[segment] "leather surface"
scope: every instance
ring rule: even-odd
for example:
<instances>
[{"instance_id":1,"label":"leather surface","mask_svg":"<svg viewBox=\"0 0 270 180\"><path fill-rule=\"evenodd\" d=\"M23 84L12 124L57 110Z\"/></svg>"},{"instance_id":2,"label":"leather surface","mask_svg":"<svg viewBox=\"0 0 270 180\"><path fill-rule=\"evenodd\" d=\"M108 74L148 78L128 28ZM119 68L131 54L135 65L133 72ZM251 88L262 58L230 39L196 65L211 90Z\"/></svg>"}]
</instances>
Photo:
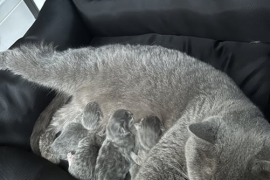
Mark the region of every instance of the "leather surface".
<instances>
[{"instance_id":1,"label":"leather surface","mask_svg":"<svg viewBox=\"0 0 270 180\"><path fill-rule=\"evenodd\" d=\"M243 41L247 42L254 41L270 42L270 0L264 0L189 0L104 0L73 0L90 31L93 35L102 36L121 36L140 35L150 33L154 33L166 35L181 35L231 41Z\"/></svg>"},{"instance_id":2,"label":"leather surface","mask_svg":"<svg viewBox=\"0 0 270 180\"><path fill-rule=\"evenodd\" d=\"M33 154L20 149L0 146L0 179L3 180L76 180L65 171L56 166L50 162L37 156Z\"/></svg>"},{"instance_id":3,"label":"leather surface","mask_svg":"<svg viewBox=\"0 0 270 180\"><path fill-rule=\"evenodd\" d=\"M20 77L14 75L8 71L0 71L0 145L7 145L30 149L29 139L32 132L33 125L41 112L48 104L54 96L54 92L52 90L46 89L35 84L28 82ZM78 47L89 43L91 36L79 16L71 1L65 0L47 0L42 9L38 17L38 18L23 38L19 39L12 47L13 48L27 42L37 42L41 41L52 42L61 50L70 47Z\"/></svg>"}]
</instances>

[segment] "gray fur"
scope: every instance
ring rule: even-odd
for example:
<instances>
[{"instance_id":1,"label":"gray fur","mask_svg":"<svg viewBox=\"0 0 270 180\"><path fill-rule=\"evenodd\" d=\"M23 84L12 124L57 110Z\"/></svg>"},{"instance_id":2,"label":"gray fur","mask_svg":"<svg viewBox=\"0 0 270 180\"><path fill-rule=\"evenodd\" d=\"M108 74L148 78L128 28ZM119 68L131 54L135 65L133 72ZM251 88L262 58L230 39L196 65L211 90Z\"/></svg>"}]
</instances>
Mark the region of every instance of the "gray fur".
<instances>
[{"instance_id":1,"label":"gray fur","mask_svg":"<svg viewBox=\"0 0 270 180\"><path fill-rule=\"evenodd\" d=\"M98 104L95 102L89 102L84 109L83 113L79 116L78 115L78 119L81 119L81 122L73 122L67 125L63 131L60 134L53 142L50 146L50 148L52 151L51 153L55 155L59 159L67 160L67 155L69 152L73 152L77 151L78 145L79 142L83 139L88 136L90 136L90 139L95 139L96 134L100 127L100 123L102 118L102 113L100 109ZM87 141L89 140L85 140L81 143L82 145L80 146L84 146L85 142L89 142ZM94 140L89 141L95 145L96 146L97 142L92 141ZM90 144L87 145L90 146Z\"/></svg>"},{"instance_id":2,"label":"gray fur","mask_svg":"<svg viewBox=\"0 0 270 180\"><path fill-rule=\"evenodd\" d=\"M9 69L31 81L66 92L74 97L69 104L57 111L49 127L55 133L59 132L79 114L88 102L95 101L100 104L105 120L118 108L128 109L133 112L137 121L149 114L156 115L163 123L166 131L156 146L152 148L136 179L141 180L153 179L158 180L186 179L195 180L203 180L207 179L218 180L260 180L269 179L270 149L269 135L270 131L270 126L258 108L250 102L248 98L242 93L232 80L223 73L208 65L178 51L155 46L134 46L112 45L96 48L71 49L61 52L57 52L50 46L23 45L24 46L0 53L0 69ZM215 136L212 131L208 132L205 128L215 130ZM201 134L193 129L201 129ZM104 120L103 127L108 123ZM50 138L48 144L52 143ZM210 126L208 122L211 118ZM199 167L203 164L203 169Z\"/></svg>"},{"instance_id":3,"label":"gray fur","mask_svg":"<svg viewBox=\"0 0 270 180\"><path fill-rule=\"evenodd\" d=\"M95 102L90 102L85 108L83 113L82 124L80 124L84 130L80 130L72 132L67 132L63 134L63 138L58 141L62 144L66 144L65 140L67 139L70 141L75 138L78 142L74 148L75 149L69 148L70 144L64 148L64 154L66 157L69 152L74 152L74 155L69 155L67 159L69 163L68 171L76 178L85 180L94 178L94 172L99 149L101 145L100 141L104 142L104 138L97 133L100 129L100 123L103 116L98 104ZM61 152L61 149L59 150L56 152ZM78 124L77 126L76 128L78 128ZM85 130L85 134L83 133ZM76 137L81 136L78 138Z\"/></svg>"},{"instance_id":4,"label":"gray fur","mask_svg":"<svg viewBox=\"0 0 270 180\"><path fill-rule=\"evenodd\" d=\"M67 154L70 152L74 152L77 150L79 141L80 141L87 136L88 132L88 130L84 128L82 124L80 123L70 123L66 128L54 141L51 146L53 152L59 156L59 159L66 160Z\"/></svg>"},{"instance_id":5,"label":"gray fur","mask_svg":"<svg viewBox=\"0 0 270 180\"><path fill-rule=\"evenodd\" d=\"M133 149L135 144L135 140L134 136L131 132L131 128L133 127L133 115L129 112L125 110L120 109L115 112L110 119L107 126L106 131L106 138L102 145L100 150L98 156L95 169L95 180L124 180L130 169L132 161L130 157L130 154Z\"/></svg>"},{"instance_id":6,"label":"gray fur","mask_svg":"<svg viewBox=\"0 0 270 180\"><path fill-rule=\"evenodd\" d=\"M153 116L146 116L148 117L142 119L140 123L135 123L135 128L137 129L137 133L136 134L139 144L138 155L133 152L131 153L131 157L135 164L133 164L130 170L130 172L132 179L136 179L135 178L139 171L141 165L143 165L143 162L147 159L149 151L156 145L161 137L163 128L161 122L157 117Z\"/></svg>"},{"instance_id":7,"label":"gray fur","mask_svg":"<svg viewBox=\"0 0 270 180\"><path fill-rule=\"evenodd\" d=\"M100 147L96 142L96 137L95 133L89 133L87 136L80 141L76 150L75 154L68 158L69 166L68 170L70 174L71 174L78 179L83 180L92 180L95 178L94 174L96 162L98 156L98 152Z\"/></svg>"},{"instance_id":8,"label":"gray fur","mask_svg":"<svg viewBox=\"0 0 270 180\"><path fill-rule=\"evenodd\" d=\"M40 152L39 145L40 137L45 131L50 123L51 120L56 111L64 105L70 100L70 96L67 95L63 93L57 93L53 100L50 103L40 115L39 117L36 121L30 138L30 143L32 151L36 154L38 155L42 154Z\"/></svg>"}]
</instances>

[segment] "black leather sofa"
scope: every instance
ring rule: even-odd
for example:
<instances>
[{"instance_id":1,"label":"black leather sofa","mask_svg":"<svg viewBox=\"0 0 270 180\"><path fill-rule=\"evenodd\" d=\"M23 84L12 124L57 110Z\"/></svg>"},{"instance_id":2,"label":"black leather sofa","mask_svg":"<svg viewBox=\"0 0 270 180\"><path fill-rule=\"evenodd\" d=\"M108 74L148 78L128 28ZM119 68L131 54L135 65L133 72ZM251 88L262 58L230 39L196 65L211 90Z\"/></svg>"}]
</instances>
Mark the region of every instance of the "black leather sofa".
<instances>
[{"instance_id":1,"label":"black leather sofa","mask_svg":"<svg viewBox=\"0 0 270 180\"><path fill-rule=\"evenodd\" d=\"M202 1L198 0L189 1L183 0L97 0L47 0L36 21L23 38L19 39L11 48L26 42L38 42L42 40L46 42L52 42L57 45L59 50L70 48L86 46L99 46L112 43L131 44L154 44L179 50L208 63L229 75L243 91L263 112L268 120L270 119L270 20L270 0L264 0L257 1L251 0L237 0L231 1L221 0L217 1L207 0ZM7 71L0 71L0 180L49 180L74 179L65 171L59 167L33 154L30 149L29 140L34 123L42 111L53 98L55 94L53 90L40 87L19 77Z\"/></svg>"}]
</instances>

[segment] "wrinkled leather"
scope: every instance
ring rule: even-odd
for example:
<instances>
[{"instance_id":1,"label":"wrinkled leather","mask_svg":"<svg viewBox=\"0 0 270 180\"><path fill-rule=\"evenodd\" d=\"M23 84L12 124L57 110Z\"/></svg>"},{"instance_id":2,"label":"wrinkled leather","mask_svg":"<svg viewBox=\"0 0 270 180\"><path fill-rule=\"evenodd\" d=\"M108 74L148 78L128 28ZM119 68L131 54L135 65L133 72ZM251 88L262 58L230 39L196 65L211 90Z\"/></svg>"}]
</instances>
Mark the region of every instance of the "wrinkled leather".
<instances>
[{"instance_id":1,"label":"wrinkled leather","mask_svg":"<svg viewBox=\"0 0 270 180\"><path fill-rule=\"evenodd\" d=\"M0 179L3 180L76 180L65 171L56 166L48 161L31 153L25 151L21 149L8 147L0 147Z\"/></svg>"},{"instance_id":2,"label":"wrinkled leather","mask_svg":"<svg viewBox=\"0 0 270 180\"><path fill-rule=\"evenodd\" d=\"M270 22L270 0L264 0L189 0L103 0L73 0L90 31L93 35L100 36L124 36L141 35L150 33L154 33L166 35L181 35L208 38L217 40L238 41L243 41L247 42L254 41L270 42L270 27L268 22Z\"/></svg>"}]
</instances>

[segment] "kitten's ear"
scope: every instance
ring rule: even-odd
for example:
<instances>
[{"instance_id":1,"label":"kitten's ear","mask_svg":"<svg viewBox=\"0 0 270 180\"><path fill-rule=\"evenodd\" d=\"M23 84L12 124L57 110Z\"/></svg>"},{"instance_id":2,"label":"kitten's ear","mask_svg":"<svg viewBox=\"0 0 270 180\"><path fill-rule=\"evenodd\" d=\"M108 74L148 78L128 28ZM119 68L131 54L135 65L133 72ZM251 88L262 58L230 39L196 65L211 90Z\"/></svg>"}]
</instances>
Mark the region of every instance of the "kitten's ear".
<instances>
[{"instance_id":1,"label":"kitten's ear","mask_svg":"<svg viewBox=\"0 0 270 180\"><path fill-rule=\"evenodd\" d=\"M196 123L189 125L188 129L189 131L195 138L196 139L203 142L207 142L213 144L215 144L216 139L216 135L218 131L220 124L220 117L212 117L204 121L197 123Z\"/></svg>"},{"instance_id":2,"label":"kitten's ear","mask_svg":"<svg viewBox=\"0 0 270 180\"><path fill-rule=\"evenodd\" d=\"M270 179L270 161L262 160L255 160L252 168L252 173L256 176L260 177L266 180L267 178L267 180Z\"/></svg>"}]
</instances>

